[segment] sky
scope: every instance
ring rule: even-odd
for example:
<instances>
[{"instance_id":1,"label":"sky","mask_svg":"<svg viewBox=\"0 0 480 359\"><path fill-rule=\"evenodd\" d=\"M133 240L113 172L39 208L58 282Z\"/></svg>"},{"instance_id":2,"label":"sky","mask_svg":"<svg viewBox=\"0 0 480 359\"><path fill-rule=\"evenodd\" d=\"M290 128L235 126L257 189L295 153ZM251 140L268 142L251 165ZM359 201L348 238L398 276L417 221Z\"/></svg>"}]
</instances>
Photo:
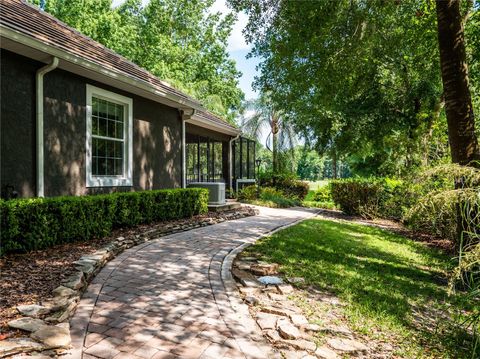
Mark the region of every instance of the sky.
<instances>
[{"instance_id":1,"label":"sky","mask_svg":"<svg viewBox=\"0 0 480 359\"><path fill-rule=\"evenodd\" d=\"M232 59L236 61L238 70L243 73L240 79L240 87L245 94L245 99L252 99L257 97L257 93L253 90L252 85L256 73L256 67L259 62L257 58L245 58L251 49L251 45L247 44L241 30L247 25L248 19L247 15L243 13L239 13L228 41L228 45L227 49ZM212 12L219 12L223 14L227 14L232 11L227 6L224 0L216 0L212 8Z\"/></svg>"}]
</instances>

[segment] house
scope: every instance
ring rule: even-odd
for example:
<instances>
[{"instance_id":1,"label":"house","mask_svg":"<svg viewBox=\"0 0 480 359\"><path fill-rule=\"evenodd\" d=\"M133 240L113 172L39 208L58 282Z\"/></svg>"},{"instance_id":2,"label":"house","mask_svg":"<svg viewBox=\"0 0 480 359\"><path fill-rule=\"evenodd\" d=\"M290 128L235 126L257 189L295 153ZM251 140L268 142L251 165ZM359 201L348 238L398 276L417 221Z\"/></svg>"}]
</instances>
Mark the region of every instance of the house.
<instances>
[{"instance_id":1,"label":"house","mask_svg":"<svg viewBox=\"0 0 480 359\"><path fill-rule=\"evenodd\" d=\"M18 192L18 197L34 197L104 193L122 190L144 190L166 188L186 187L190 183L207 182L224 183L231 188L238 182L247 181L255 177L255 142L240 137L239 129L205 110L199 102L174 88L133 63L75 30L34 6L19 0L2 0L0 20L1 52L1 122L0 185L4 198Z\"/></svg>"}]
</instances>

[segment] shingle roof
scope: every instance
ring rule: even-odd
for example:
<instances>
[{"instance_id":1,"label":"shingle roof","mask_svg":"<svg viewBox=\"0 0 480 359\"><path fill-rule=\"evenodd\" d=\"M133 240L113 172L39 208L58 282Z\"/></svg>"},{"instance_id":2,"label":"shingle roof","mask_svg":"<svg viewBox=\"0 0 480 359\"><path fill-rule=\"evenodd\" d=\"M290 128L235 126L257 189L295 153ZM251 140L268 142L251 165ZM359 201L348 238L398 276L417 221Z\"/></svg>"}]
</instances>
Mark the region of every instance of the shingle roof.
<instances>
[{"instance_id":1,"label":"shingle roof","mask_svg":"<svg viewBox=\"0 0 480 359\"><path fill-rule=\"evenodd\" d=\"M154 88L163 92L167 92L194 103L200 106L199 102L161 80L146 70L74 29L40 9L21 0L0 0L0 25L16 31L74 55L102 66L137 80L144 81ZM229 123L205 110L200 110L199 113L210 120L233 127Z\"/></svg>"}]
</instances>

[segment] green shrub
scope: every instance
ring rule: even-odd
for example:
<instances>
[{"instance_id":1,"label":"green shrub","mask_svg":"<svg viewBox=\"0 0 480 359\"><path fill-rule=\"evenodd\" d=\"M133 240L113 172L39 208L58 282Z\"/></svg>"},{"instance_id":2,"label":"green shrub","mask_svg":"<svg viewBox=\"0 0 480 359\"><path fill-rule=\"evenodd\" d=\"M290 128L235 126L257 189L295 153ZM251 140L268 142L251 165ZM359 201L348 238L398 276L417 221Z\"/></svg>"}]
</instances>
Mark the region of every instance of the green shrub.
<instances>
[{"instance_id":1,"label":"green shrub","mask_svg":"<svg viewBox=\"0 0 480 359\"><path fill-rule=\"evenodd\" d=\"M270 207L286 208L291 207L298 205L298 201L294 199L287 197L282 191L272 187L265 187L261 189L260 196L260 200L266 204Z\"/></svg>"},{"instance_id":2,"label":"green shrub","mask_svg":"<svg viewBox=\"0 0 480 359\"><path fill-rule=\"evenodd\" d=\"M309 187L307 182L302 181L298 180L294 174L275 174L271 172L268 172L259 174L258 179L259 183L261 187L272 187L282 191L285 196L290 198L299 200L303 200L309 191Z\"/></svg>"},{"instance_id":3,"label":"green shrub","mask_svg":"<svg viewBox=\"0 0 480 359\"><path fill-rule=\"evenodd\" d=\"M252 201L258 198L258 189L256 185L249 185L251 186L246 186L239 190L237 194L237 199L240 201Z\"/></svg>"},{"instance_id":4,"label":"green shrub","mask_svg":"<svg viewBox=\"0 0 480 359\"><path fill-rule=\"evenodd\" d=\"M334 202L346 213L350 215L361 215L369 218L378 217L401 220L406 212L413 204L416 198L413 187L408 185L401 181L387 178L350 178L331 181L330 184L331 195Z\"/></svg>"},{"instance_id":5,"label":"green shrub","mask_svg":"<svg viewBox=\"0 0 480 359\"><path fill-rule=\"evenodd\" d=\"M340 207L342 211L349 215L364 215L367 213L371 213L373 209L377 207L380 194L382 189L378 181L372 179L354 178L335 180L330 182L331 193L333 201Z\"/></svg>"},{"instance_id":6,"label":"green shrub","mask_svg":"<svg viewBox=\"0 0 480 359\"><path fill-rule=\"evenodd\" d=\"M188 189L179 189L118 193L103 195L25 199L12 200L6 201L0 199L1 225L1 244L0 253L48 248L53 245L80 240L86 240L107 235L115 228L129 227L157 221L184 218L207 211L208 191L203 189L190 188Z\"/></svg>"},{"instance_id":7,"label":"green shrub","mask_svg":"<svg viewBox=\"0 0 480 359\"><path fill-rule=\"evenodd\" d=\"M314 193L312 200L316 202L331 202L332 200L331 192L330 190L330 186L326 185L326 186L319 187Z\"/></svg>"}]
</instances>

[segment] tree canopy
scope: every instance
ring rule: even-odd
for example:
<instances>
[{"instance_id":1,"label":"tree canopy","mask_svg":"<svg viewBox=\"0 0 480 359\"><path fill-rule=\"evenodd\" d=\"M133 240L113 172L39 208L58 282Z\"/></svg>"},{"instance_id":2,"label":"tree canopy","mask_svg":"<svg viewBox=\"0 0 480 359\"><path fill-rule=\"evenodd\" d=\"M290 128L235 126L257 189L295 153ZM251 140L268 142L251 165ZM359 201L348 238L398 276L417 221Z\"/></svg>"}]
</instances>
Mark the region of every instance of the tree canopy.
<instances>
[{"instance_id":1,"label":"tree canopy","mask_svg":"<svg viewBox=\"0 0 480 359\"><path fill-rule=\"evenodd\" d=\"M141 0L127 0L117 7L112 7L112 0L45 0L42 5L46 11L79 31L118 53L199 100L210 110L233 122L244 96L238 81L241 74L227 52L227 41L232 29L234 18L232 14L225 16L209 11L215 0L151 0L143 8ZM32 1L39 5L39 0Z\"/></svg>"},{"instance_id":2,"label":"tree canopy","mask_svg":"<svg viewBox=\"0 0 480 359\"><path fill-rule=\"evenodd\" d=\"M347 159L354 171L372 174L402 174L415 166L448 160L448 143L446 122L443 110L444 100L440 70L435 5L434 1L414 0L403 1L389 0L287 1L275 2L267 0L228 0L235 10L246 12L250 18L244 34L253 45L252 55L261 57L260 74L256 80L256 87L261 91L268 91L278 110L302 132L321 153L333 152L337 157ZM479 43L479 7L471 1L464 1L462 10L466 20L467 61L471 67L470 78L477 123L480 109Z\"/></svg>"}]
</instances>

